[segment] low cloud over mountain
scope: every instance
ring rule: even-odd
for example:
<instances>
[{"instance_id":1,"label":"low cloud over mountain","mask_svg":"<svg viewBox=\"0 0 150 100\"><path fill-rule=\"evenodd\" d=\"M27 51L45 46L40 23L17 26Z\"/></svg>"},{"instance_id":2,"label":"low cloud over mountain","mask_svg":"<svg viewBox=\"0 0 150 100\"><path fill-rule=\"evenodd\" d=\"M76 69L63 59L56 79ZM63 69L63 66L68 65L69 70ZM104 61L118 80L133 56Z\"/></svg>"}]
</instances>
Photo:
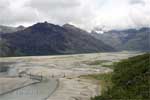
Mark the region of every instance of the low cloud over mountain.
<instances>
[{"instance_id":1,"label":"low cloud over mountain","mask_svg":"<svg viewBox=\"0 0 150 100\"><path fill-rule=\"evenodd\" d=\"M18 25L22 24L27 26L40 21L44 21L47 20L48 22L62 25L65 23L71 23L86 30L90 30L97 26L101 27L104 26L108 29L118 29L137 28L146 27L150 26L150 0L0 0L0 13L1 11L0 18L0 23L4 25Z\"/></svg>"}]
</instances>

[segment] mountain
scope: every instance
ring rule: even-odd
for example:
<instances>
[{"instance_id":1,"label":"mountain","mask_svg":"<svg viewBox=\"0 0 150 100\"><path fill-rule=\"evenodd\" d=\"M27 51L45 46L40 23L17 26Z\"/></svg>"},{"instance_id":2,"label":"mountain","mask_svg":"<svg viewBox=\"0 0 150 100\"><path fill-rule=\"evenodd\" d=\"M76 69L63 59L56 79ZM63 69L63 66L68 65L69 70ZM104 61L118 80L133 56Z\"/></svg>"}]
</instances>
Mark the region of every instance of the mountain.
<instances>
[{"instance_id":1,"label":"mountain","mask_svg":"<svg viewBox=\"0 0 150 100\"><path fill-rule=\"evenodd\" d=\"M149 41L150 39L150 28L142 28L140 29L135 29L119 30L113 30L106 32L105 32L102 34L100 34L94 31L92 31L92 36L93 36L98 39L101 40L108 45L110 45L118 50L129 50L144 51L150 51Z\"/></svg>"},{"instance_id":2,"label":"mountain","mask_svg":"<svg viewBox=\"0 0 150 100\"><path fill-rule=\"evenodd\" d=\"M0 39L0 57L11 56L15 56L15 53L17 53L17 50L11 48L11 47L7 41L3 39Z\"/></svg>"},{"instance_id":3,"label":"mountain","mask_svg":"<svg viewBox=\"0 0 150 100\"><path fill-rule=\"evenodd\" d=\"M0 34L9 33L11 33L19 31L25 29L25 27L21 25L22 26L14 27L6 26L0 25Z\"/></svg>"},{"instance_id":4,"label":"mountain","mask_svg":"<svg viewBox=\"0 0 150 100\"><path fill-rule=\"evenodd\" d=\"M97 39L92 36L87 32L71 25L67 24L63 26L60 26L52 24L46 22L44 23L38 23L23 30L15 32L12 34L1 34L1 38L7 40L9 44L10 44L12 49L17 49L18 52L19 50L19 54L26 55L41 55L60 54L65 54L84 53L88 53L104 51L115 51L113 48L105 44L101 41Z\"/></svg>"}]
</instances>

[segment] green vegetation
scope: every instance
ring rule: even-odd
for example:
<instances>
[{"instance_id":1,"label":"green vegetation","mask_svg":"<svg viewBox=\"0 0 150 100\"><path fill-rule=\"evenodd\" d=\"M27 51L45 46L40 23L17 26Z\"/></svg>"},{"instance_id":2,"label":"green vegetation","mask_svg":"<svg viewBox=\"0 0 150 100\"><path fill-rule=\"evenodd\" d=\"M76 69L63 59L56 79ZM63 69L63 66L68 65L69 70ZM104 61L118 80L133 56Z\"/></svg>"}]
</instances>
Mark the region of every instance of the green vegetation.
<instances>
[{"instance_id":1,"label":"green vegetation","mask_svg":"<svg viewBox=\"0 0 150 100\"><path fill-rule=\"evenodd\" d=\"M107 60L96 60L94 61L86 61L82 62L85 63L85 64L93 66L94 65L98 66L99 65L103 67L107 67L113 69L113 65L111 61Z\"/></svg>"},{"instance_id":2,"label":"green vegetation","mask_svg":"<svg viewBox=\"0 0 150 100\"><path fill-rule=\"evenodd\" d=\"M104 83L105 82L105 88L107 85L107 91L102 92L102 95L91 99L94 100L113 100L117 99L126 100L132 99L137 100L149 100L150 98L150 61L150 54L146 54L142 55L130 58L122 61L115 64L114 65L114 71L112 74L108 74L109 78L108 77L106 78L107 75L93 75L89 76L94 78L102 81L102 79ZM104 86L103 83L102 86ZM107 83L106 80L108 81ZM110 79L108 80L106 79Z\"/></svg>"},{"instance_id":3,"label":"green vegetation","mask_svg":"<svg viewBox=\"0 0 150 100\"><path fill-rule=\"evenodd\" d=\"M114 68L113 64L102 64L101 63L102 67L107 67L113 69Z\"/></svg>"},{"instance_id":4,"label":"green vegetation","mask_svg":"<svg viewBox=\"0 0 150 100\"><path fill-rule=\"evenodd\" d=\"M109 73L105 74L100 74L90 75L86 75L80 76L87 79L92 79L97 80L101 87L102 92L101 90L102 94L103 93L109 89L107 88L111 88L112 86L112 80L111 82L112 73Z\"/></svg>"},{"instance_id":5,"label":"green vegetation","mask_svg":"<svg viewBox=\"0 0 150 100\"><path fill-rule=\"evenodd\" d=\"M94 60L96 61L86 62L86 64L91 65L101 65L101 64L109 62L110 61L104 60Z\"/></svg>"}]
</instances>

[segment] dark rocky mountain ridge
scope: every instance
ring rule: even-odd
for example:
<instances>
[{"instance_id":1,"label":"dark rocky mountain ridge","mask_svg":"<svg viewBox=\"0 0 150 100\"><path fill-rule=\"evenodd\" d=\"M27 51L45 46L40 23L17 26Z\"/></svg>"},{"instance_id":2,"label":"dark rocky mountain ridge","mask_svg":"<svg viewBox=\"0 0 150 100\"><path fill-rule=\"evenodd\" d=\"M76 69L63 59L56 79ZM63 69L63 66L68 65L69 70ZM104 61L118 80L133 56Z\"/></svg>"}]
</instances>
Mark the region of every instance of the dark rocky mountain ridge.
<instances>
[{"instance_id":1,"label":"dark rocky mountain ridge","mask_svg":"<svg viewBox=\"0 0 150 100\"><path fill-rule=\"evenodd\" d=\"M42 55L61 54L69 54L84 53L101 52L116 51L112 47L105 44L100 40L97 39L92 36L87 32L78 28L68 24L68 25L61 26L52 24L46 22L44 23L38 23L23 30L15 32L12 34L1 34L1 38L7 40L7 41L11 46L12 49L17 49L18 53L24 55Z\"/></svg>"}]
</instances>

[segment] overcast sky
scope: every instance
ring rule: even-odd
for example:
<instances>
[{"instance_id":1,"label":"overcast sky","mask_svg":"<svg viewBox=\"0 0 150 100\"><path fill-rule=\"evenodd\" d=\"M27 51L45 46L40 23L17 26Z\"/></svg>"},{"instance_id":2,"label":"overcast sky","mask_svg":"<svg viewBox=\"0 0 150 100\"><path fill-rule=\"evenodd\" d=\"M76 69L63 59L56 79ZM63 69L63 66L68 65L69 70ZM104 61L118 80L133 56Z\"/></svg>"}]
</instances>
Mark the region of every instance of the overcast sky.
<instances>
[{"instance_id":1,"label":"overcast sky","mask_svg":"<svg viewBox=\"0 0 150 100\"><path fill-rule=\"evenodd\" d=\"M139 27L150 26L150 0L0 0L0 24L3 25L31 25L37 22L46 21L50 22L51 23L62 25L66 23L70 23L79 27L83 28L87 30L90 30L97 26L101 27L105 27L107 29L115 29L134 28Z\"/></svg>"}]
</instances>

